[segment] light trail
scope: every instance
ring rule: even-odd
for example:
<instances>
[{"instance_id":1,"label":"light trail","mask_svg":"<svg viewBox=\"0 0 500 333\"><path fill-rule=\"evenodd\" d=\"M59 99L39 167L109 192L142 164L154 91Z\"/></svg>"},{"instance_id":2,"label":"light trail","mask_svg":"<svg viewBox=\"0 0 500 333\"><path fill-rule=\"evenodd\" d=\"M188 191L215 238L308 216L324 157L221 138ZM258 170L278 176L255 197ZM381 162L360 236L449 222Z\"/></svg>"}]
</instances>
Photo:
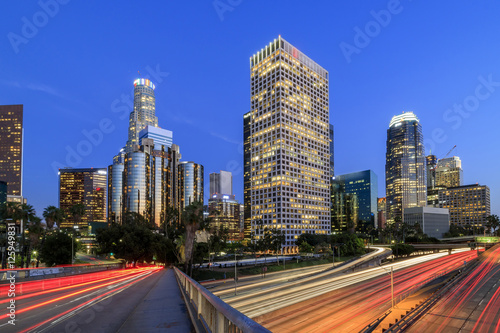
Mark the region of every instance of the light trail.
<instances>
[{"instance_id":1,"label":"light trail","mask_svg":"<svg viewBox=\"0 0 500 333\"><path fill-rule=\"evenodd\" d=\"M102 283L98 285L70 293L65 294L61 296L55 298L51 298L45 301L41 302L39 300L33 301L34 305L25 304L22 309L16 309L16 315L30 311L53 303L78 295L85 293L101 288L115 284L118 284L127 280L133 279L144 275L148 275L154 270L158 270L159 268L155 269L145 268L147 269L141 268L135 270L128 275L124 277L118 279L114 279L110 282ZM9 313L4 314L0 316L1 317L8 317Z\"/></svg>"},{"instance_id":2,"label":"light trail","mask_svg":"<svg viewBox=\"0 0 500 333\"><path fill-rule=\"evenodd\" d=\"M328 280L317 282L315 287L308 289L311 285L301 286L302 290L298 292L296 287L288 293L282 291L283 295L274 293L256 300L257 304L252 304L249 299L249 304L230 304L248 316L255 319L273 332L287 331L300 332L307 332L358 331L390 308L390 278L385 271L378 267ZM476 251L468 251L450 255L436 254L425 256L429 258L415 258L402 262L391 264L397 272L394 273L394 287L395 297L405 293L416 285L425 282L427 278L445 270L452 270L462 266L464 260L470 260L476 256Z\"/></svg>"}]
</instances>

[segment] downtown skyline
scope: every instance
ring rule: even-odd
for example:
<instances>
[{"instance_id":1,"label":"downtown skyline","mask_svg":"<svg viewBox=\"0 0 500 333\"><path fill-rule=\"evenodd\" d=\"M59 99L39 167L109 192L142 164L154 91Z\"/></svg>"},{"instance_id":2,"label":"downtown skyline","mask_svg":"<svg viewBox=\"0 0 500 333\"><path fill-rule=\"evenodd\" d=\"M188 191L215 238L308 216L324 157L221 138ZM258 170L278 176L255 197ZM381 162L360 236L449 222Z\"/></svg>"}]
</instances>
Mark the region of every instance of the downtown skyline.
<instances>
[{"instance_id":1,"label":"downtown skyline","mask_svg":"<svg viewBox=\"0 0 500 333\"><path fill-rule=\"evenodd\" d=\"M142 35L132 30L139 20L134 18L128 25L125 18L98 24L84 33L69 23L76 13L91 10L83 5L70 2L60 6L59 11L28 43L19 45L19 52L15 53L6 37L2 43L4 75L0 83L4 91L0 104L24 104L24 195L40 214L44 207L57 204L57 175L52 166L58 163L75 168L106 167L127 138L129 102L133 100L132 82L139 77L149 77L156 86L156 111L160 127L174 131L174 143L180 146L184 160L193 160L205 166L205 189L208 189L208 174L222 170L233 172L235 199L243 203L243 136L242 117L250 108L249 57L280 34L292 44L323 66L330 74L330 121L335 127L335 174L342 174L370 169L379 177L378 196L384 197L385 137L390 118L404 111L414 111L422 125L426 156L430 150L440 159L456 144L453 154L460 157L464 173L464 185L479 183L491 187L492 214L499 214L500 195L497 190L500 179L493 166L499 163L495 120L500 120L497 110L500 102L498 49L489 49L492 31L484 31L484 37L477 41L447 26L448 20L440 17L441 39L430 35L430 27L411 28L411 24L429 15L431 24L438 25L436 14L421 4L401 2L401 12L393 15L391 21L358 52L351 55L349 63L339 47L343 42L354 45L355 27L363 28L374 19L370 12L386 10L388 2L352 5L347 3L331 5L328 13L338 20L325 32L320 32L321 23L302 30L283 19L273 20L273 15L262 14L264 20L273 24L253 30L242 27L259 7L246 1L224 14L223 21L209 2L186 12L209 28L190 27L172 14L188 10L180 4L157 5L168 11L169 24L154 23L158 29L153 35L145 37L144 54L133 51L134 41L126 36ZM79 143L98 128L103 136L97 136L89 154L76 163L66 164L67 147L76 151ZM30 18L41 9L36 4L14 9L7 25L20 34L23 16ZM115 46L106 51L104 40L89 41L112 24L123 27ZM468 14L465 9L450 8L459 17L467 17L471 25L481 19L488 25L493 18L487 7ZM183 42L181 37L167 34L168 45L159 45L163 37L160 31L174 31L175 24L192 42ZM327 17L318 7L295 4L295 11ZM474 102L474 95L480 103L473 113L453 106ZM135 8L125 4L120 10L129 18ZM463 45L472 45L478 52L459 53ZM76 55L78 47L87 45L86 56ZM150 10L141 9L139 14L157 15ZM78 35L87 37L85 42L77 43ZM433 6L436 11L448 7L442 4ZM69 31L56 32L68 24ZM460 41L449 40L456 34ZM414 44L404 41L406 35ZM436 47L440 41L447 47ZM235 43L235 38L241 38L242 42ZM209 196L205 190L205 204ZM119 56L128 52L131 56Z\"/></svg>"}]
</instances>

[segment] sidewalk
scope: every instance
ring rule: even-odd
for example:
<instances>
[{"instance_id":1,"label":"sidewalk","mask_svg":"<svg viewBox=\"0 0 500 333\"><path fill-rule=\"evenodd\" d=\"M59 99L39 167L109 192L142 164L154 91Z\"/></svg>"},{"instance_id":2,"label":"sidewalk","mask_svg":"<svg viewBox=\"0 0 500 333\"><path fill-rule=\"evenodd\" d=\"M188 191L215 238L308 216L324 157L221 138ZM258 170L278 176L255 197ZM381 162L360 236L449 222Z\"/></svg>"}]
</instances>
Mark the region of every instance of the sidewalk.
<instances>
[{"instance_id":1,"label":"sidewalk","mask_svg":"<svg viewBox=\"0 0 500 333\"><path fill-rule=\"evenodd\" d=\"M130 316L119 331L120 333L137 332L145 333L152 332L161 332L178 333L194 332L187 309L179 289L173 269L169 268L161 271L157 274L162 274L155 285L149 292L145 298L137 306Z\"/></svg>"}]
</instances>

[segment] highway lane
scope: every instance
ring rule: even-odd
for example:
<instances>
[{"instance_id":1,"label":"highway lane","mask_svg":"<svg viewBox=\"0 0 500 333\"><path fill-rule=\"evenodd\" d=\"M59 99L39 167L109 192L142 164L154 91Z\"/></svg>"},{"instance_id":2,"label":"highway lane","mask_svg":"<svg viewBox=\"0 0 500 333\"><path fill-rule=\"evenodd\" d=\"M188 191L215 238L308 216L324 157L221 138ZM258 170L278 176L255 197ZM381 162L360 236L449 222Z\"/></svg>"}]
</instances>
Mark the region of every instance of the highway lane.
<instances>
[{"instance_id":1,"label":"highway lane","mask_svg":"<svg viewBox=\"0 0 500 333\"><path fill-rule=\"evenodd\" d=\"M78 332L78 326L90 324L94 327L97 323L106 328L102 330L88 330L88 332L115 332L140 300L140 295L149 290L143 286L153 284L159 268L136 268L138 269L116 270L83 275L90 278L78 283L73 280L73 284L66 278L54 279L24 283L23 294L15 296L15 326L9 324L8 310L7 306L10 299L4 296L0 299L2 306L0 310L0 332L42 332L65 331ZM108 306L107 302L119 297L123 299L119 306ZM95 315L103 311L111 311L114 315L106 317ZM70 318L83 314L79 324ZM137 289L135 293L120 293L130 288ZM54 330L54 326L59 326L62 330ZM61 280L61 286L59 286L58 280ZM100 318L98 322L96 318Z\"/></svg>"},{"instance_id":2,"label":"highway lane","mask_svg":"<svg viewBox=\"0 0 500 333\"><path fill-rule=\"evenodd\" d=\"M250 294L222 298L229 304L274 332L299 332L358 331L390 308L390 278L384 269L378 267L341 276L332 277L324 276L320 279L314 280L304 284L298 283L288 287L281 285L261 290L255 290ZM424 283L427 278L438 273L462 266L464 259L469 260L476 256L476 251L460 251L452 255L440 253L414 258L384 266L387 271L393 265L396 297L403 294L420 283Z\"/></svg>"},{"instance_id":3,"label":"highway lane","mask_svg":"<svg viewBox=\"0 0 500 333\"><path fill-rule=\"evenodd\" d=\"M243 295L247 295L251 298L255 296L254 293L263 290L269 291L299 285L310 283L337 275L347 268L369 259L390 251L385 248L377 248L373 252L354 260L346 265L340 265L332 269L328 269L328 267L318 267L315 275L314 269L302 271L290 272L290 274L284 273L274 276L269 279L257 280L249 281L242 285L238 284L238 300ZM211 291L216 295L225 300L234 297L234 286L229 284L226 286L219 286L219 288Z\"/></svg>"},{"instance_id":4,"label":"highway lane","mask_svg":"<svg viewBox=\"0 0 500 333\"><path fill-rule=\"evenodd\" d=\"M444 295L440 299L433 307L412 326L406 331L411 332L421 332L425 331L440 332L499 332L500 328L500 247L488 252L476 268L472 271L461 281Z\"/></svg>"}]
</instances>

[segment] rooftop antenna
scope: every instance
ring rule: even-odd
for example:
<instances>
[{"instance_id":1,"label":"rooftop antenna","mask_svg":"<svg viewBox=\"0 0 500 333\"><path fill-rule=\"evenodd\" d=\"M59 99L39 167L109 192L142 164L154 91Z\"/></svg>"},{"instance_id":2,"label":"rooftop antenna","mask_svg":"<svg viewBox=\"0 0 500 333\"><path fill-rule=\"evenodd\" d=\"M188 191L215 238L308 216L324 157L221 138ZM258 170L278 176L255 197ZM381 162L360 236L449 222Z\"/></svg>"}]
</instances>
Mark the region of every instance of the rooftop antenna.
<instances>
[{"instance_id":1,"label":"rooftop antenna","mask_svg":"<svg viewBox=\"0 0 500 333\"><path fill-rule=\"evenodd\" d=\"M139 70L138 69L139 78L141 75Z\"/></svg>"}]
</instances>

